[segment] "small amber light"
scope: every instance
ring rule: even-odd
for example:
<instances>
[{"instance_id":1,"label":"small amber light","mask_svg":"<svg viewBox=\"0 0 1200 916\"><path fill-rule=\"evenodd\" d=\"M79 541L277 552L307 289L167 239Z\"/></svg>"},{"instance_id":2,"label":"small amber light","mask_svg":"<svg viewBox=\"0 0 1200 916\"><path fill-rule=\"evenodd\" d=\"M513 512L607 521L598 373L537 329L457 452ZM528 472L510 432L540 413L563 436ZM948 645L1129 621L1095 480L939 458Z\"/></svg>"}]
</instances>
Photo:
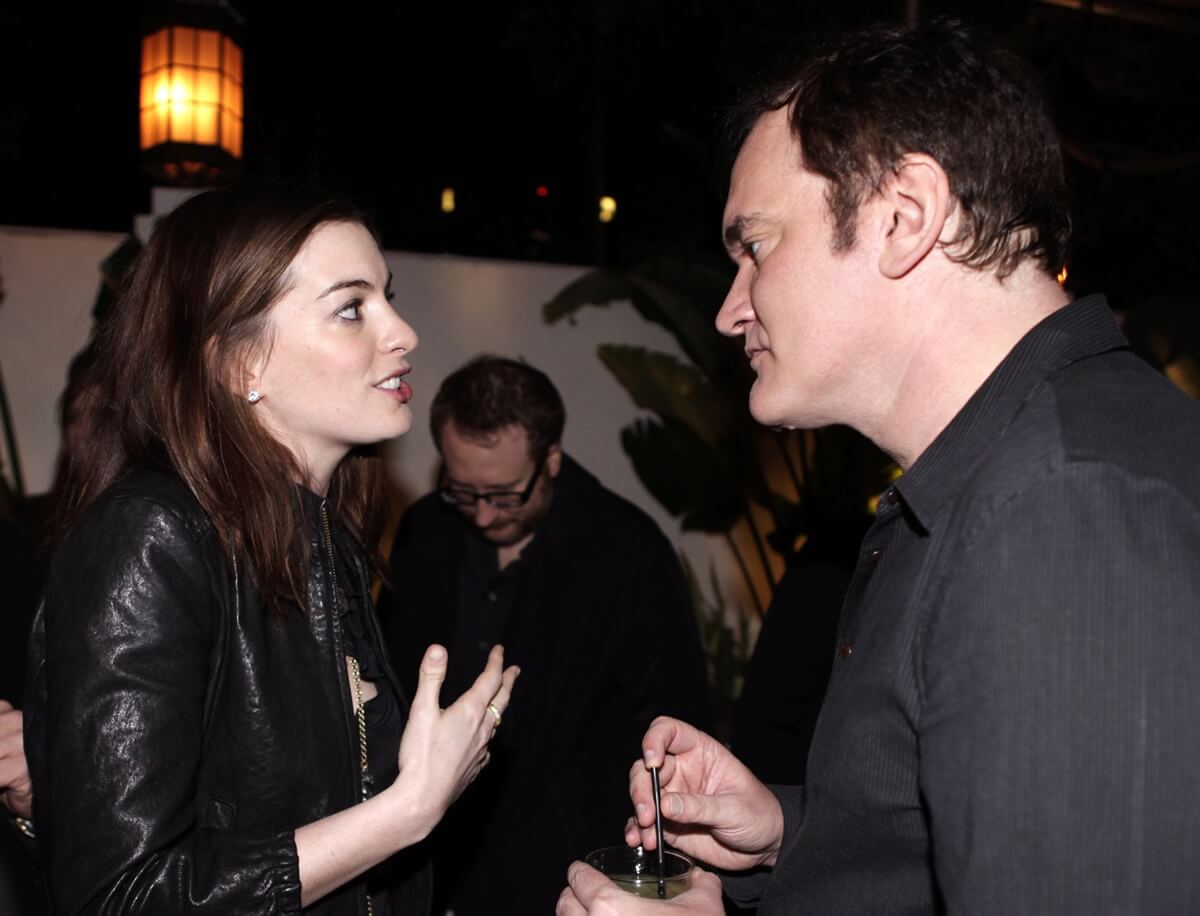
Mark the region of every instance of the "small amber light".
<instances>
[{"instance_id":1,"label":"small amber light","mask_svg":"<svg viewBox=\"0 0 1200 916\"><path fill-rule=\"evenodd\" d=\"M598 217L601 222L608 223L614 219L617 211L617 202L613 197L606 195L599 198L599 210Z\"/></svg>"}]
</instances>

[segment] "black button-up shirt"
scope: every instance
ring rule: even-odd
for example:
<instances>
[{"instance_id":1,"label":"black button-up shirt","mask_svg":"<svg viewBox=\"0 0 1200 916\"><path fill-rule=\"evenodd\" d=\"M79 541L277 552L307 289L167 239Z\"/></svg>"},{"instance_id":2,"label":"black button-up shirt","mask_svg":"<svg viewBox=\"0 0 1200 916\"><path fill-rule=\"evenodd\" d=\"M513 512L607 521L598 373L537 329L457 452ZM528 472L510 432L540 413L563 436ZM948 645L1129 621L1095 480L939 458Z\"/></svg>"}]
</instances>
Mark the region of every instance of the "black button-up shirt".
<instances>
[{"instance_id":1,"label":"black button-up shirt","mask_svg":"<svg viewBox=\"0 0 1200 916\"><path fill-rule=\"evenodd\" d=\"M499 548L474 530L464 540L464 551L457 577L459 612L450 649L449 669L440 699L444 706L450 705L469 689L485 666L492 647L505 642L504 635L509 624L523 571L529 567L528 555L539 545L536 537L515 560L502 570L499 565Z\"/></svg>"},{"instance_id":2,"label":"black button-up shirt","mask_svg":"<svg viewBox=\"0 0 1200 916\"><path fill-rule=\"evenodd\" d=\"M772 874L729 880L726 888L742 900L762 895L760 913L872 913L1153 914L1200 913L1200 407L1130 353L1102 298L1092 296L1052 314L1022 340L913 466L881 500L843 610L832 677L810 753L806 789L776 789L785 811L784 847Z\"/></svg>"}]
</instances>

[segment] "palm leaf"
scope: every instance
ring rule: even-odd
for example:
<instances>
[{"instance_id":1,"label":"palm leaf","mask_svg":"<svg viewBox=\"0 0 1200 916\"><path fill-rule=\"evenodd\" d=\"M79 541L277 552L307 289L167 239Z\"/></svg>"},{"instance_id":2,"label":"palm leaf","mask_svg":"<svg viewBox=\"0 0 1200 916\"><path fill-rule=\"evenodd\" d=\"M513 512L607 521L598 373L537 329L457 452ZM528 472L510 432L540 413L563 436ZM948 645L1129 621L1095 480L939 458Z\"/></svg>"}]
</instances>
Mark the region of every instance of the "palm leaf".
<instances>
[{"instance_id":1,"label":"palm leaf","mask_svg":"<svg viewBox=\"0 0 1200 916\"><path fill-rule=\"evenodd\" d=\"M669 261L645 265L631 270L593 270L574 281L543 306L543 320L550 324L572 316L586 306L606 307L617 301L629 301L644 318L665 328L674 336L687 356L711 377L728 374L738 362L739 346L723 338L716 332L713 322L729 284L728 274L702 265Z\"/></svg>"},{"instance_id":2,"label":"palm leaf","mask_svg":"<svg viewBox=\"0 0 1200 916\"><path fill-rule=\"evenodd\" d=\"M621 434L622 445L642 483L673 517L681 517L682 529L718 534L729 532L748 507L740 487L730 474L719 454L685 425L670 417L664 417L661 421L643 418L624 428Z\"/></svg>"},{"instance_id":3,"label":"palm leaf","mask_svg":"<svg viewBox=\"0 0 1200 916\"><path fill-rule=\"evenodd\" d=\"M737 426L734 406L726 393L712 385L695 366L683 363L673 356L648 350L641 346L606 344L597 347L600 359L639 407L652 411L662 417L671 417L679 421L716 450L720 448Z\"/></svg>"}]
</instances>

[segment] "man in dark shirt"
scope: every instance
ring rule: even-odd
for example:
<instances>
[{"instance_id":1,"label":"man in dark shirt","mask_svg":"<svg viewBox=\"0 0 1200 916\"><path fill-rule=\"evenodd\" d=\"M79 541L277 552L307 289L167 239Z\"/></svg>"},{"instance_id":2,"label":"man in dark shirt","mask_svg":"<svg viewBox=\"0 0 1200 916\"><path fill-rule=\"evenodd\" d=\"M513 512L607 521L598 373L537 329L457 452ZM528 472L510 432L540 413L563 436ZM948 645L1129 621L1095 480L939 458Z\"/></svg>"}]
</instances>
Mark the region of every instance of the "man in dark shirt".
<instances>
[{"instance_id":1,"label":"man in dark shirt","mask_svg":"<svg viewBox=\"0 0 1200 916\"><path fill-rule=\"evenodd\" d=\"M473 681L473 667L496 642L505 645L505 657L523 670L518 689L491 744L492 761L445 818L434 835L436 913L451 909L456 915L551 912L568 862L596 848L620 842L628 809L628 766L650 721L660 713L708 720L705 665L688 591L672 547L648 516L611 492L561 450L565 407L547 376L522 362L482 356L447 377L431 405L431 430L444 463L438 490L414 504L403 517L391 559L391 592L381 604L389 648L402 678L432 641L449 647L449 668L441 699L447 705Z\"/></svg>"},{"instance_id":2,"label":"man in dark shirt","mask_svg":"<svg viewBox=\"0 0 1200 916\"><path fill-rule=\"evenodd\" d=\"M1200 408L1132 354L1100 296L1070 302L1056 281L1069 226L1057 138L1039 99L1011 62L985 48L966 29L942 21L915 31L874 29L854 36L748 101L725 214L725 236L738 271L716 322L723 334L741 335L756 376L749 407L759 421L785 427L851 424L891 454L906 472L882 498L845 601L832 676L809 755L806 787L767 789L710 737L677 719L656 722L631 777L636 816L626 840L655 844L648 767L661 765L668 841L725 871L725 891L767 914L1164 914L1200 912L1200 693L1196 688L1200 625ZM652 913L664 905L630 900L583 863L573 864L558 913ZM719 881L704 871L673 905L696 914L720 914Z\"/></svg>"}]
</instances>

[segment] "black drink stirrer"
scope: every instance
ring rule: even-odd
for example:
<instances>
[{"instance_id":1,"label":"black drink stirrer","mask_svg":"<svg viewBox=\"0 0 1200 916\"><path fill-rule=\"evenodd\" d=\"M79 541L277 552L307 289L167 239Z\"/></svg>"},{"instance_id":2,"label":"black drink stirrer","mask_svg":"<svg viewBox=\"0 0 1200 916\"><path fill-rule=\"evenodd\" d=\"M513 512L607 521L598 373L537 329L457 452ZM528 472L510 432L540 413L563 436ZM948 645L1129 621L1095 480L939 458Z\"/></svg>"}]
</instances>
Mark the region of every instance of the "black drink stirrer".
<instances>
[{"instance_id":1,"label":"black drink stirrer","mask_svg":"<svg viewBox=\"0 0 1200 916\"><path fill-rule=\"evenodd\" d=\"M655 822L658 884L657 889L657 897L666 898L663 843L663 831L661 811L661 802L659 770L656 766L651 768L653 798L655 807Z\"/></svg>"}]
</instances>

